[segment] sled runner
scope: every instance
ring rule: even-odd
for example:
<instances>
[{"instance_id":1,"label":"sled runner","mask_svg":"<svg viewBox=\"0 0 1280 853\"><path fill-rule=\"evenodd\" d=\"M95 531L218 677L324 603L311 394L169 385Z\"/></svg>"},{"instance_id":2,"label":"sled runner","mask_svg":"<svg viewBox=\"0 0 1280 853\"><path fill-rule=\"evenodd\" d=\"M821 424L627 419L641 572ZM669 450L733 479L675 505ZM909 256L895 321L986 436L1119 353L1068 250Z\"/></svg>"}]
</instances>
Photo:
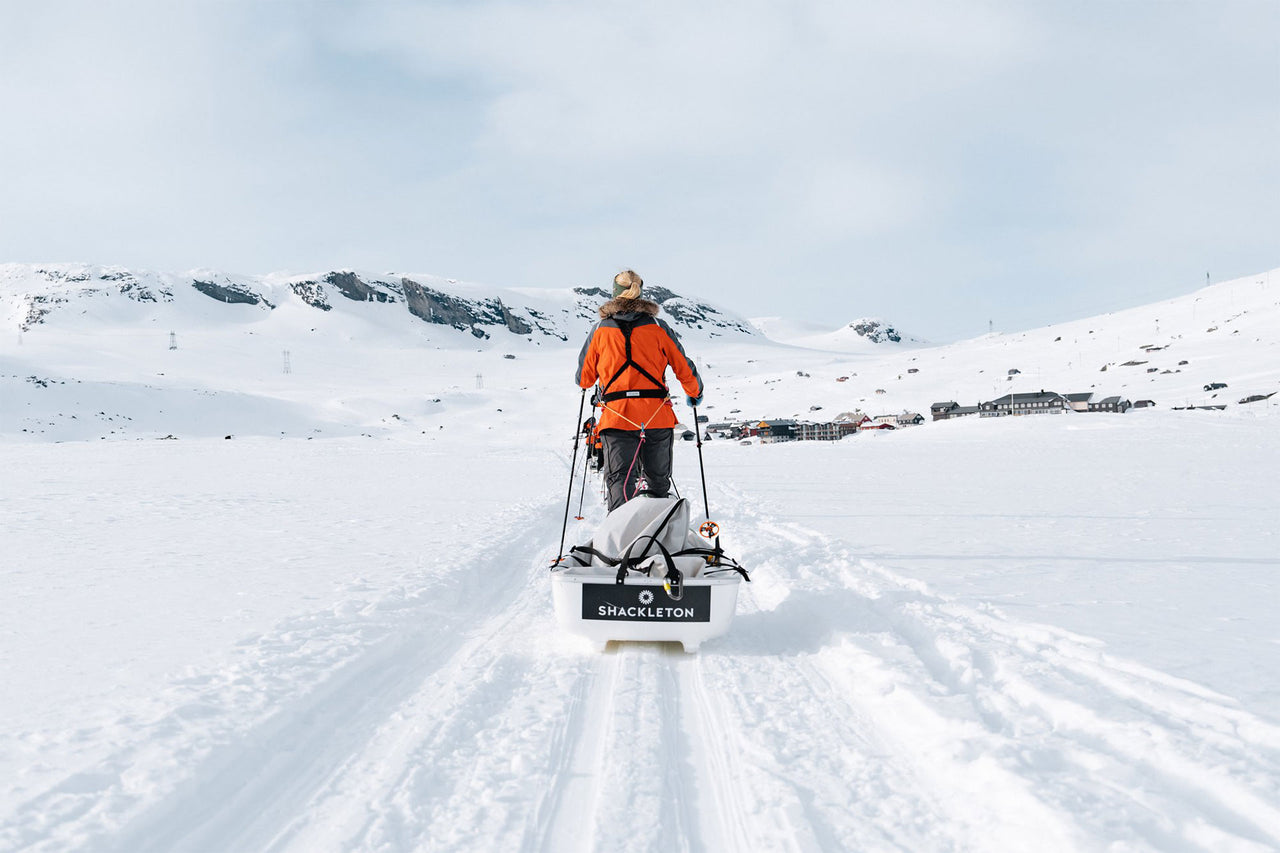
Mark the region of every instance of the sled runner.
<instances>
[{"instance_id":1,"label":"sled runner","mask_svg":"<svg viewBox=\"0 0 1280 853\"><path fill-rule=\"evenodd\" d=\"M745 570L721 551L713 524L703 524L703 534L715 538L712 543L690 525L690 506L686 499L640 495L610 513L587 544L575 546L552 569L552 594L557 621L564 630L585 637L601 648L609 641L679 641L686 652L695 652L703 641L727 633L734 616L739 583L749 579Z\"/></svg>"}]
</instances>

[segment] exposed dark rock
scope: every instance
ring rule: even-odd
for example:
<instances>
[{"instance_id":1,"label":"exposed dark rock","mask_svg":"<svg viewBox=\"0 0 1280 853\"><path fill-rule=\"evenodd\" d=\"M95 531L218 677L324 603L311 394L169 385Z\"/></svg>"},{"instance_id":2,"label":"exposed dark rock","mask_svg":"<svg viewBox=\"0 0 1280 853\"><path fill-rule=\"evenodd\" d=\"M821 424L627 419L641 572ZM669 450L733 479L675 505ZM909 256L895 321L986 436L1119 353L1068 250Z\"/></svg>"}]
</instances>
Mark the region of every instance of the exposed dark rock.
<instances>
[{"instance_id":1,"label":"exposed dark rock","mask_svg":"<svg viewBox=\"0 0 1280 853\"><path fill-rule=\"evenodd\" d=\"M895 342L901 342L901 336L893 327L876 320L869 320L863 319L850 324L851 328L858 334L875 343L882 343L886 341Z\"/></svg>"},{"instance_id":2,"label":"exposed dark rock","mask_svg":"<svg viewBox=\"0 0 1280 853\"><path fill-rule=\"evenodd\" d=\"M116 285L119 292L138 302L157 302L156 294L146 287L134 277L132 273L124 270L101 273L98 278L102 281L110 282ZM168 301L172 299L172 293L168 291L162 291L162 295L166 297Z\"/></svg>"},{"instance_id":3,"label":"exposed dark rock","mask_svg":"<svg viewBox=\"0 0 1280 853\"><path fill-rule=\"evenodd\" d=\"M323 286L317 281L294 282L290 286L294 293L307 304L325 311L331 310L331 306L326 300Z\"/></svg>"},{"instance_id":4,"label":"exposed dark rock","mask_svg":"<svg viewBox=\"0 0 1280 853\"><path fill-rule=\"evenodd\" d=\"M326 278L326 282L335 287L344 296L354 301L376 301L382 303L393 303L397 301L393 295L363 281L356 274L349 272L330 272Z\"/></svg>"},{"instance_id":5,"label":"exposed dark rock","mask_svg":"<svg viewBox=\"0 0 1280 853\"><path fill-rule=\"evenodd\" d=\"M752 329L745 325L725 318L718 310L706 304L675 295L661 288L654 288L655 298L660 293L665 297L658 301L664 312L675 322L690 328L700 328L709 327L753 335Z\"/></svg>"},{"instance_id":6,"label":"exposed dark rock","mask_svg":"<svg viewBox=\"0 0 1280 853\"><path fill-rule=\"evenodd\" d=\"M264 304L274 309L274 306L259 295L245 288L232 284L220 285L213 282L194 280L193 287L202 293L218 301L230 304L246 304L255 305Z\"/></svg>"},{"instance_id":7,"label":"exposed dark rock","mask_svg":"<svg viewBox=\"0 0 1280 853\"><path fill-rule=\"evenodd\" d=\"M515 334L525 335L533 332L533 327L512 312L498 298L475 301L459 298L424 286L406 277L401 282L410 312L428 322L452 326L460 330L468 330L478 338L489 338L488 333L478 327L488 325L503 325Z\"/></svg>"},{"instance_id":8,"label":"exposed dark rock","mask_svg":"<svg viewBox=\"0 0 1280 853\"><path fill-rule=\"evenodd\" d=\"M46 316L53 311L55 307L69 301L65 298L42 294L33 294L28 297L28 311L27 315L20 324L20 331L28 331L36 325L41 324Z\"/></svg>"},{"instance_id":9,"label":"exposed dark rock","mask_svg":"<svg viewBox=\"0 0 1280 853\"><path fill-rule=\"evenodd\" d=\"M568 336L556 329L555 324L548 315L531 308L525 307L523 310L531 319L536 330L547 336L554 337L564 341L568 341Z\"/></svg>"},{"instance_id":10,"label":"exposed dark rock","mask_svg":"<svg viewBox=\"0 0 1280 853\"><path fill-rule=\"evenodd\" d=\"M466 302L462 300L428 288L408 278L401 279L409 312L428 322L452 326L461 330L469 330L476 319Z\"/></svg>"},{"instance_id":11,"label":"exposed dark rock","mask_svg":"<svg viewBox=\"0 0 1280 853\"><path fill-rule=\"evenodd\" d=\"M670 299L677 297L677 294L661 286L643 286L643 296L652 300L661 305Z\"/></svg>"},{"instance_id":12,"label":"exposed dark rock","mask_svg":"<svg viewBox=\"0 0 1280 853\"><path fill-rule=\"evenodd\" d=\"M664 287L653 285L644 285L642 296L659 304L665 315L675 326L691 329L709 329L713 338L723 331L751 335L755 334L755 330L745 324L728 319L712 306L680 296ZM577 316L594 322L598 318L597 309L601 303L611 298L610 292L598 287L591 288L577 287L572 291L579 296Z\"/></svg>"},{"instance_id":13,"label":"exposed dark rock","mask_svg":"<svg viewBox=\"0 0 1280 853\"><path fill-rule=\"evenodd\" d=\"M501 312L505 324L510 331L519 335L527 335L533 331L533 327L510 311L500 300L494 300Z\"/></svg>"}]
</instances>

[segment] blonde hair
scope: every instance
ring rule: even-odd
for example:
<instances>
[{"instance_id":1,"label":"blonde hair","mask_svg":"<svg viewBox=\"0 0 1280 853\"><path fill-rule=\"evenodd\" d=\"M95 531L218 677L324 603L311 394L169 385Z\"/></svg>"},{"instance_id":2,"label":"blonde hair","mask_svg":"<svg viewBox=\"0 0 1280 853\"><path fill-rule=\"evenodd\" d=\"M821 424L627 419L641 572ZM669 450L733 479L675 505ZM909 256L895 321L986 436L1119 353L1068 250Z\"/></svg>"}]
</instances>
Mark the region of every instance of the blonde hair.
<instances>
[{"instance_id":1,"label":"blonde hair","mask_svg":"<svg viewBox=\"0 0 1280 853\"><path fill-rule=\"evenodd\" d=\"M632 270L625 270L615 275L614 280L615 288L623 288L619 295L622 298L639 298L641 293L643 282L640 276Z\"/></svg>"}]
</instances>

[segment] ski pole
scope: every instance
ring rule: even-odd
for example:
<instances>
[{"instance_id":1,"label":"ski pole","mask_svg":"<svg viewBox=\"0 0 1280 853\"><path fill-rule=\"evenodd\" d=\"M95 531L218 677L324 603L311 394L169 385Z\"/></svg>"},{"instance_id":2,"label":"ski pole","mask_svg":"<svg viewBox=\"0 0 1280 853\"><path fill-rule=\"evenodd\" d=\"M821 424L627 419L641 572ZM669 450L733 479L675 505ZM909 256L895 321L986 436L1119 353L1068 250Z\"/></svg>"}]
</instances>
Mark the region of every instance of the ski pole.
<instances>
[{"instance_id":1,"label":"ski pole","mask_svg":"<svg viewBox=\"0 0 1280 853\"><path fill-rule=\"evenodd\" d=\"M571 463L568 490L561 537L557 559L552 563L551 568L555 567L563 557L563 550L564 542L567 531L567 524L571 502L572 486L574 479L579 440L581 433L582 414L585 403L586 388L583 388L580 400L580 405L577 417L575 421L573 457Z\"/></svg>"},{"instance_id":2,"label":"ski pole","mask_svg":"<svg viewBox=\"0 0 1280 853\"><path fill-rule=\"evenodd\" d=\"M585 485L590 462L591 455L595 451L589 446L585 455L584 453L584 466L580 491L580 503L578 512L574 519L580 521L584 519L582 513L585 496Z\"/></svg>"},{"instance_id":3,"label":"ski pole","mask_svg":"<svg viewBox=\"0 0 1280 853\"><path fill-rule=\"evenodd\" d=\"M692 406L694 415L696 444L698 453L700 471L702 488L704 499L704 505L707 520L710 521L709 502L707 498L707 493L702 450L702 438L700 426L698 418L696 405Z\"/></svg>"}]
</instances>

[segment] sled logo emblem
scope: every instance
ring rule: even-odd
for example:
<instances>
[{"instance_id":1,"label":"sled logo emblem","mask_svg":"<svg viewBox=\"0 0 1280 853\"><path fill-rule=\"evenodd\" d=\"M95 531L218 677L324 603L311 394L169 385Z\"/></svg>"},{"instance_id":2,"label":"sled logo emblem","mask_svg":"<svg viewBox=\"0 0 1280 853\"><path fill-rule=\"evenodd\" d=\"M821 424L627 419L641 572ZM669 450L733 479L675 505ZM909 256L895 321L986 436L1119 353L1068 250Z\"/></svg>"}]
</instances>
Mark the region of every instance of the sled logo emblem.
<instances>
[{"instance_id":1,"label":"sled logo emblem","mask_svg":"<svg viewBox=\"0 0 1280 853\"><path fill-rule=\"evenodd\" d=\"M583 620L646 622L710 622L711 604L711 588L707 586L687 586L680 601L673 600L661 587L633 584L611 583L583 583L582 588L582 609L581 616Z\"/></svg>"}]
</instances>

